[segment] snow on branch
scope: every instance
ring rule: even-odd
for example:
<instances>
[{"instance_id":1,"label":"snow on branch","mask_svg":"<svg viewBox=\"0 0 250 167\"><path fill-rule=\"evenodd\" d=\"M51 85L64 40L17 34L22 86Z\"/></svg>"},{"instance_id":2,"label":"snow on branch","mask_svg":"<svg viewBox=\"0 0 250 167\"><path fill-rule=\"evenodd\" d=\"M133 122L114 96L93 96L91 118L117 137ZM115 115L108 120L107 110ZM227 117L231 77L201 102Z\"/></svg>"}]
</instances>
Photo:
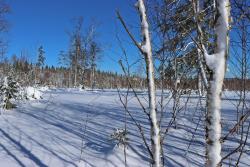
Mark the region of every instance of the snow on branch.
<instances>
[{"instance_id":1,"label":"snow on branch","mask_svg":"<svg viewBox=\"0 0 250 167\"><path fill-rule=\"evenodd\" d=\"M230 13L229 4L229 0L217 0L216 3L219 6L216 6L217 10L216 20L215 31L217 37L216 42L216 49L214 54L210 55L206 53L204 55L206 63L209 68L213 73L212 78L210 81L210 86L208 94L208 103L207 126L207 130L208 128L207 135L208 135L207 140L207 162L206 167L214 167L219 166L221 159L221 141L220 143L221 135L221 116L220 112L221 106L221 93L225 74L225 70L228 47L228 38L229 22L228 24Z\"/></svg>"},{"instance_id":2,"label":"snow on branch","mask_svg":"<svg viewBox=\"0 0 250 167\"><path fill-rule=\"evenodd\" d=\"M143 0L138 0L137 4L136 2L136 7L137 7L141 17L141 34L143 38L143 41L141 45L141 48L144 53L148 53L152 52L151 46L150 39L149 27L147 19L145 6Z\"/></svg>"},{"instance_id":3,"label":"snow on branch","mask_svg":"<svg viewBox=\"0 0 250 167\"><path fill-rule=\"evenodd\" d=\"M150 37L149 26L147 18L145 5L143 0L139 0L136 4L138 11L140 15L141 25L141 35L143 39L141 45L141 51L145 58L147 71L148 90L149 96L149 107L150 111L151 133L151 143L153 155L153 161L152 166L155 167L160 167L161 162L161 158L160 154L161 154L160 133L160 129L158 125L156 109L156 100L155 89L154 72L154 68L152 54L152 50Z\"/></svg>"},{"instance_id":4,"label":"snow on branch","mask_svg":"<svg viewBox=\"0 0 250 167\"><path fill-rule=\"evenodd\" d=\"M222 67L219 66L222 65L220 62L224 62L226 58L225 56L227 51L228 37L229 23L229 19L230 13L229 4L228 0L220 0L218 3L218 10L217 17L218 17L215 28L216 36L217 38L216 45L217 43L216 52L217 53L209 55L206 50L205 48L204 51L204 55L206 62L207 65L210 69L211 70L215 72L219 70L222 70Z\"/></svg>"}]
</instances>

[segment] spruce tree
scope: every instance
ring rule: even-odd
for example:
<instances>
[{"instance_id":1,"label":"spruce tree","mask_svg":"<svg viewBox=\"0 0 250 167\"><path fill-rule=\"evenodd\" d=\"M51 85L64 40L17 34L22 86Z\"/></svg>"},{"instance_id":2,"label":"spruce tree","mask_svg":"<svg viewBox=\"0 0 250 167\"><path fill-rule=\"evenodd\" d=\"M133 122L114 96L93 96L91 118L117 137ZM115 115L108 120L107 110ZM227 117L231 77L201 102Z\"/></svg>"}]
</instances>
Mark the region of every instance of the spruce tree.
<instances>
[{"instance_id":1,"label":"spruce tree","mask_svg":"<svg viewBox=\"0 0 250 167\"><path fill-rule=\"evenodd\" d=\"M10 75L5 77L3 82L0 87L2 98L2 106L3 108L8 110L9 109L14 108L17 106L11 102L11 99L15 99L17 97L18 89L18 84Z\"/></svg>"},{"instance_id":2,"label":"spruce tree","mask_svg":"<svg viewBox=\"0 0 250 167\"><path fill-rule=\"evenodd\" d=\"M45 56L45 52L43 48L43 46L40 46L38 49L38 60L36 65L40 68L40 67L44 66Z\"/></svg>"},{"instance_id":3,"label":"spruce tree","mask_svg":"<svg viewBox=\"0 0 250 167\"><path fill-rule=\"evenodd\" d=\"M35 84L39 83L41 82L40 77L42 71L40 69L44 66L45 56L45 52L43 48L43 46L40 46L38 49L38 59L36 64L35 73Z\"/></svg>"}]
</instances>

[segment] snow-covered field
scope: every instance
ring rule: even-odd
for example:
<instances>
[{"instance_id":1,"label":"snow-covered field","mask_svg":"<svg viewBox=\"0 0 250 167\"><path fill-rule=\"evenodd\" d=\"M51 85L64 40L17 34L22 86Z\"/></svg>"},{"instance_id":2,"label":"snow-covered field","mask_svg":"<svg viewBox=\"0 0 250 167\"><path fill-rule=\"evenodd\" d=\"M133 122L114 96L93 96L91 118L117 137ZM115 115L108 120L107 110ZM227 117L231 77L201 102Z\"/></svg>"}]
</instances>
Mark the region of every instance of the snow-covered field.
<instances>
[{"instance_id":1,"label":"snow-covered field","mask_svg":"<svg viewBox=\"0 0 250 167\"><path fill-rule=\"evenodd\" d=\"M18 108L11 111L4 111L0 117L0 167L17 167L15 166L28 167L38 166L45 167L62 167L66 166L93 167L119 167L125 166L124 161L124 151L122 147L117 147L116 142L112 140L110 135L113 133L115 128L124 128L124 110L119 100L119 96L115 90L97 91L84 91L64 89L53 89L44 91L43 99L21 102L18 104ZM164 142L165 166L172 167L185 166L204 166L205 143L204 136L204 114L201 109L196 109L199 105L198 97L194 96L190 97L187 105L184 104L187 99L185 96L180 100L183 107L177 116L177 129L170 128L167 134ZM132 120L128 116L128 133L129 143L126 151L128 166L140 167L149 166L149 156L138 131ZM234 125L236 118L234 93L228 91L224 97L231 100L223 100L222 115L223 134L226 134L229 129ZM136 99L130 94L128 103L129 110L142 126L146 135L150 134L150 130L147 120L140 107ZM230 141L223 143L223 155L228 153L238 146L239 137L230 136ZM240 166L250 166L250 140L248 140L243 154L241 160ZM167 127L169 121L171 116L172 102L170 102L166 108L164 124L163 128ZM229 166L230 161L235 161L239 155L238 152L225 161L224 166ZM146 95L142 92L140 96Z\"/></svg>"}]
</instances>

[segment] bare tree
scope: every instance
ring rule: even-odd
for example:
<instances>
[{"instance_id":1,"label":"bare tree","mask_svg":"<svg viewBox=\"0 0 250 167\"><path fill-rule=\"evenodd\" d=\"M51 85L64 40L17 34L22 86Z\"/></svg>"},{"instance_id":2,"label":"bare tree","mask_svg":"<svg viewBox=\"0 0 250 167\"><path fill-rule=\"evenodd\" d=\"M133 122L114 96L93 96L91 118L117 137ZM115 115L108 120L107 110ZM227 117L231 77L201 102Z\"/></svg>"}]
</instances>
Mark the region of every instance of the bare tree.
<instances>
[{"instance_id":1,"label":"bare tree","mask_svg":"<svg viewBox=\"0 0 250 167\"><path fill-rule=\"evenodd\" d=\"M10 11L10 7L7 3L6 4L4 0L0 0L0 58L1 62L4 58L3 58L7 51L7 46L8 46L6 41L3 35L7 30L8 32L9 26L9 24L6 18L6 16Z\"/></svg>"},{"instance_id":2,"label":"bare tree","mask_svg":"<svg viewBox=\"0 0 250 167\"><path fill-rule=\"evenodd\" d=\"M75 24L74 30L70 33L69 32L71 43L69 54L69 55L71 62L71 66L73 73L73 83L74 87L76 87L78 83L78 79L79 73L84 74L85 68L85 66L80 66L83 64L85 64L85 56L83 48L83 19L84 18L80 17L76 19L74 24ZM82 76L81 76L82 78L84 77Z\"/></svg>"},{"instance_id":3,"label":"bare tree","mask_svg":"<svg viewBox=\"0 0 250 167\"><path fill-rule=\"evenodd\" d=\"M91 88L94 89L96 85L95 75L97 66L97 62L101 59L101 54L102 50L100 45L97 41L96 36L96 32L95 27L93 24L90 28L89 33L88 31L86 39L85 44L86 42L85 47L87 51L88 61L88 62L91 73L90 80L91 84Z\"/></svg>"},{"instance_id":4,"label":"bare tree","mask_svg":"<svg viewBox=\"0 0 250 167\"><path fill-rule=\"evenodd\" d=\"M138 0L136 6L137 6L141 21L141 33L142 39L143 39L141 43L138 43L128 29L125 23L119 13L117 13L119 19L130 37L136 46L144 57L146 65L146 71L148 87L149 108L149 112L150 114L149 119L151 126L151 138L152 160L152 166L155 167L160 167L161 165L161 158L160 129L158 123L156 109L156 101L155 88L154 69L154 65L152 55L152 51L150 33L147 15L146 14L146 9L143 0Z\"/></svg>"}]
</instances>

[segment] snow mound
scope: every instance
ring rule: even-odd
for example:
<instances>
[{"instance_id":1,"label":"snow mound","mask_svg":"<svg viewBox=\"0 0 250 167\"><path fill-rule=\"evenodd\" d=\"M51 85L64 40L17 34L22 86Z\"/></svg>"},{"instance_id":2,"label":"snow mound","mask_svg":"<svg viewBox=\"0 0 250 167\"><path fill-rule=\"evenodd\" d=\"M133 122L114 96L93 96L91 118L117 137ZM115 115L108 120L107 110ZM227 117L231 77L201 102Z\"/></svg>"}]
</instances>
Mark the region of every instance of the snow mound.
<instances>
[{"instance_id":1,"label":"snow mound","mask_svg":"<svg viewBox=\"0 0 250 167\"><path fill-rule=\"evenodd\" d=\"M24 91L24 95L26 99L30 100L37 99L42 99L42 94L44 94L40 91L42 90L37 88L31 87L26 87Z\"/></svg>"},{"instance_id":2,"label":"snow mound","mask_svg":"<svg viewBox=\"0 0 250 167\"><path fill-rule=\"evenodd\" d=\"M48 91L49 89L49 87L47 86L42 86L44 87L40 87L36 90L43 91Z\"/></svg>"}]
</instances>

